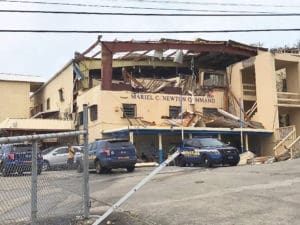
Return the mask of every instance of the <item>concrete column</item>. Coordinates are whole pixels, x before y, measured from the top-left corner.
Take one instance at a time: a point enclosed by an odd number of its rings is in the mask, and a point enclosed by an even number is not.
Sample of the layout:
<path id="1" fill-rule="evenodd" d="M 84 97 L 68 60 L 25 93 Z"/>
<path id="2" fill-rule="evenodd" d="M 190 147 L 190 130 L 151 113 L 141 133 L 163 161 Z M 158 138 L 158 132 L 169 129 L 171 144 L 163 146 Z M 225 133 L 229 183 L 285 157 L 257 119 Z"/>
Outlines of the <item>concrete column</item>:
<path id="1" fill-rule="evenodd" d="M 163 161 L 163 156 L 162 141 L 162 134 L 160 133 L 158 134 L 159 148 L 159 163 L 161 164 Z"/>
<path id="2" fill-rule="evenodd" d="M 220 140 L 221 142 L 221 134 L 219 133 L 217 137 L 219 141 Z"/>
<path id="3" fill-rule="evenodd" d="M 191 132 L 190 134 L 189 132 L 189 139 L 191 139 L 193 137 Z"/>

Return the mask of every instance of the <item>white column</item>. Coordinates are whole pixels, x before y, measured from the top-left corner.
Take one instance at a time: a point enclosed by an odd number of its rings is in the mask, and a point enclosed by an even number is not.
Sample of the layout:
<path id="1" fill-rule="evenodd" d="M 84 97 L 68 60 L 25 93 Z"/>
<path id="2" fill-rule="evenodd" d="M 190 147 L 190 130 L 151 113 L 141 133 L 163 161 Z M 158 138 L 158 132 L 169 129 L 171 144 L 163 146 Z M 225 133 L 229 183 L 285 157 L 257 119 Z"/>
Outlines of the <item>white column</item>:
<path id="1" fill-rule="evenodd" d="M 160 133 L 158 134 L 158 138 L 159 144 L 158 142 L 159 146 L 159 163 L 161 164 L 163 161 L 163 156 L 162 141 L 162 134 Z"/>
<path id="2" fill-rule="evenodd" d="M 129 133 L 129 139 L 132 144 L 134 143 L 134 136 L 132 131 L 130 132 Z"/>
<path id="3" fill-rule="evenodd" d="M 245 150 L 248 151 L 249 151 L 248 138 L 248 134 L 245 134 Z"/>

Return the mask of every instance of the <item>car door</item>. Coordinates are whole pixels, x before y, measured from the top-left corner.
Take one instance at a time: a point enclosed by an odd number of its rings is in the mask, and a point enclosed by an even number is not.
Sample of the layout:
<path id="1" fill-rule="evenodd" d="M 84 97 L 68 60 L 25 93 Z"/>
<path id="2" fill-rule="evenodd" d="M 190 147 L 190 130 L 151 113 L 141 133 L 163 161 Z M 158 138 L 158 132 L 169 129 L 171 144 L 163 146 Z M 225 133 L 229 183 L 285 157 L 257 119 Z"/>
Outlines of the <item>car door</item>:
<path id="1" fill-rule="evenodd" d="M 68 154 L 68 147 L 61 147 L 57 149 L 54 152 L 53 156 L 54 160 L 53 165 L 62 166 L 60 165 L 65 165 L 67 164 Z"/>
<path id="2" fill-rule="evenodd" d="M 186 163 L 193 163 L 194 159 L 194 148 L 192 144 L 192 140 L 187 140 L 184 145 L 182 153 L 184 155 Z"/>

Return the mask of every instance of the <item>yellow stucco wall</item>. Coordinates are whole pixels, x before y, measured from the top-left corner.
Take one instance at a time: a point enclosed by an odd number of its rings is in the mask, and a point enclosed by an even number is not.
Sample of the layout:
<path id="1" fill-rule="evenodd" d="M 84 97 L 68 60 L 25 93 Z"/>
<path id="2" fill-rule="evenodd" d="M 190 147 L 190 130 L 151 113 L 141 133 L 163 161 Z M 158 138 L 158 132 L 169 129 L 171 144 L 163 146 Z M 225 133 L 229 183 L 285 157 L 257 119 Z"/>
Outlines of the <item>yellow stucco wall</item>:
<path id="1" fill-rule="evenodd" d="M 128 126 L 129 124 L 128 120 L 123 117 L 122 104 L 136 104 L 136 109 L 137 111 L 136 116 L 142 119 L 150 122 L 154 122 L 158 125 L 166 121 L 160 117 L 169 115 L 169 106 L 180 106 L 180 95 L 165 94 L 159 93 L 137 93 L 135 94 L 128 91 L 101 91 L 99 86 L 97 86 L 92 89 L 78 96 L 77 100 L 79 109 L 79 111 L 82 111 L 82 105 L 86 103 L 90 105 L 98 104 L 98 121 L 89 121 L 89 140 L 91 141 L 97 138 L 102 138 L 101 130 L 108 130 Z M 223 108 L 223 91 L 215 91 L 212 93 L 213 97 L 202 96 L 195 96 L 195 110 L 202 112 L 203 107 L 212 108 Z M 190 110 L 192 108 L 191 104 L 192 98 L 191 96 L 183 96 L 183 111 Z"/>
<path id="2" fill-rule="evenodd" d="M 0 88 L 1 92 L 0 99 L 0 123 L 8 117 L 13 118 L 28 118 L 29 116 L 30 101 L 29 99 L 30 85 L 29 83 L 21 82 L 16 82 L 0 81 Z"/>
<path id="3" fill-rule="evenodd" d="M 41 89 L 32 96 L 33 101 L 33 105 L 38 107 L 39 111 L 41 111 L 41 103 L 43 106 L 43 111 L 47 111 L 58 110 L 62 113 L 72 113 L 73 95 L 73 70 L 72 65 L 67 67 L 51 80 L 51 82 L 46 83 Z M 60 101 L 59 88 L 63 90 L 64 101 Z M 47 109 L 47 101 L 48 97 L 50 100 L 50 107 L 51 108 Z"/>
<path id="4" fill-rule="evenodd" d="M 263 124 L 266 129 L 271 130 L 278 128 L 279 126 L 277 115 L 277 106 L 276 108 L 277 101 L 276 88 L 275 65 L 275 59 L 273 54 L 268 52 L 263 52 L 257 56 L 252 58 L 236 64 L 232 66 L 231 73 L 231 89 L 235 96 L 244 100 L 242 89 L 242 79 L 241 81 L 242 74 L 242 70 L 249 67 L 254 66 L 255 75 L 256 94 L 257 108 L 258 110 L 255 116 L 255 119 Z M 237 104 L 236 106 L 236 111 L 239 111 Z"/>
<path id="5" fill-rule="evenodd" d="M 260 54 L 256 58 L 255 65 L 256 83 L 256 87 L 257 105 L 259 110 L 257 114 L 260 121 L 264 124 L 265 128 L 271 130 L 275 129 L 279 127 L 278 119 L 276 118 L 277 114 L 277 100 L 275 65 L 275 60 L 273 54 L 268 52 Z"/>

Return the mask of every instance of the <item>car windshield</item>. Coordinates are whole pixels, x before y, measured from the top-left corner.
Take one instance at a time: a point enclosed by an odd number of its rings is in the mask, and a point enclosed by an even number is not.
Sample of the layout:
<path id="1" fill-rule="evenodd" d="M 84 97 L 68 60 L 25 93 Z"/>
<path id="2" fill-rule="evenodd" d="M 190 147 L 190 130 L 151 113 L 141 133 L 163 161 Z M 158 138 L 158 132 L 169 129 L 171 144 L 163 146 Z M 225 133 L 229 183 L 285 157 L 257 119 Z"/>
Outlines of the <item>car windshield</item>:
<path id="1" fill-rule="evenodd" d="M 203 138 L 199 139 L 196 139 L 196 144 L 194 144 L 200 147 L 202 146 L 203 147 L 207 147 L 214 146 L 212 147 L 225 146 L 223 145 L 225 144 L 220 141 L 216 139 L 210 138 Z"/>

